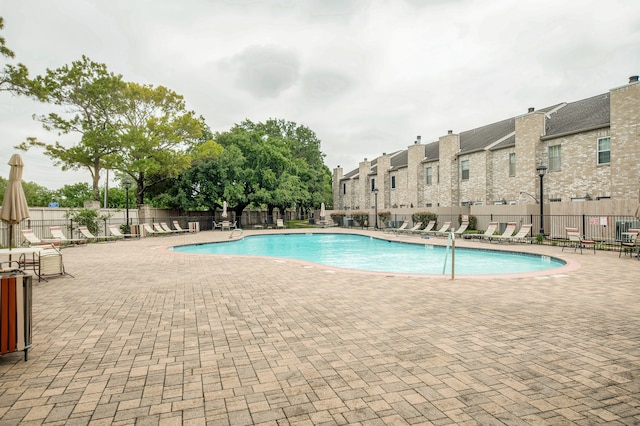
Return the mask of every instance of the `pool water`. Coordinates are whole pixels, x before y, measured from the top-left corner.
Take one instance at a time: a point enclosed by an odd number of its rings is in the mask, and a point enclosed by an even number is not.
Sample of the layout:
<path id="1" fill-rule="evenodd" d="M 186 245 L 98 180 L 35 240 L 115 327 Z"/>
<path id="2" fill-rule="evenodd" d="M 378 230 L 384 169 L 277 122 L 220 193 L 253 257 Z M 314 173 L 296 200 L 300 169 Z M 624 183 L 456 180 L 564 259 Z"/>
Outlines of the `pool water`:
<path id="1" fill-rule="evenodd" d="M 226 242 L 199 244 L 172 247 L 171 250 L 184 253 L 268 256 L 295 259 L 336 267 L 380 272 L 418 274 L 451 274 L 451 251 L 445 247 L 389 241 L 366 236 L 350 234 L 309 234 L 279 234 L 248 236 L 242 239 Z M 565 265 L 564 261 L 546 256 L 490 250 L 462 248 L 455 248 L 455 275 L 487 275 L 532 272 L 552 269 Z"/>

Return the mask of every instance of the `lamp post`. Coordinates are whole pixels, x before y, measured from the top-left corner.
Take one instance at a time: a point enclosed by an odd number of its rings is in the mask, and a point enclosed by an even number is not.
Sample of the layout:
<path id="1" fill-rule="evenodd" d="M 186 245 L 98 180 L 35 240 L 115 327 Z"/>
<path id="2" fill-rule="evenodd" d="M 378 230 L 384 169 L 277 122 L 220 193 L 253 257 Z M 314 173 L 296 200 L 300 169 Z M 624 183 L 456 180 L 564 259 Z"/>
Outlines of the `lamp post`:
<path id="1" fill-rule="evenodd" d="M 544 196 L 544 190 L 543 179 L 547 169 L 547 167 L 541 164 L 536 169 L 537 172 L 540 178 L 540 236 L 544 237 L 543 210 L 544 202 L 543 204 Z"/>
<path id="2" fill-rule="evenodd" d="M 377 211 L 378 207 L 378 203 L 377 199 L 378 193 L 378 189 L 376 188 L 375 187 L 372 191 L 374 195 L 374 207 L 375 225 L 375 229 L 378 229 L 378 215 Z"/>
<path id="3" fill-rule="evenodd" d="M 125 187 L 126 195 L 126 223 L 125 232 L 126 234 L 130 234 L 129 213 L 129 189 L 132 183 L 130 179 L 125 179 L 123 183 Z"/>

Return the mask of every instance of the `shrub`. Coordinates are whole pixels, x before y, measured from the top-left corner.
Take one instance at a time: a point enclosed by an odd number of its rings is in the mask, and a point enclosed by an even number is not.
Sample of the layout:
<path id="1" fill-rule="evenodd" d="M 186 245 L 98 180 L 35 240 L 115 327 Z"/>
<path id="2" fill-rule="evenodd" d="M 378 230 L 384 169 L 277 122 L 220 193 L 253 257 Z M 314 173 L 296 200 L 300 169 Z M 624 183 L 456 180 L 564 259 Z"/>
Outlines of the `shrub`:
<path id="1" fill-rule="evenodd" d="M 381 211 L 383 212 L 378 212 L 378 217 L 379 221 L 382 225 L 379 226 L 385 227 L 384 226 L 384 224 L 388 222 L 389 221 L 391 217 L 391 213 L 388 211 Z"/>
<path id="2" fill-rule="evenodd" d="M 330 215 L 333 221 L 339 225 L 339 226 L 343 226 L 344 224 L 345 213 L 341 212 L 335 212 Z"/>
<path id="3" fill-rule="evenodd" d="M 468 215 L 468 217 L 469 225 L 467 229 L 470 230 L 476 230 L 477 221 L 477 217 L 472 215 Z M 459 215 L 458 220 L 459 223 L 462 223 L 462 215 Z"/>
<path id="4" fill-rule="evenodd" d="M 82 226 L 86 226 L 91 233 L 95 235 L 99 233 L 99 221 L 107 220 L 111 216 L 107 215 L 99 215 L 97 210 L 91 209 L 78 209 L 80 210 L 70 211 L 65 216 L 78 224 L 76 225 Z"/>
<path id="5" fill-rule="evenodd" d="M 352 217 L 355 223 L 355 226 L 368 226 L 368 219 L 369 217 L 368 213 L 360 212 L 353 212 Z"/>
<path id="6" fill-rule="evenodd" d="M 435 213 L 427 212 L 417 212 L 412 215 L 412 220 L 414 223 L 421 222 L 425 225 L 429 223 L 432 220 L 436 221 L 436 227 L 437 225 L 437 216 Z"/>

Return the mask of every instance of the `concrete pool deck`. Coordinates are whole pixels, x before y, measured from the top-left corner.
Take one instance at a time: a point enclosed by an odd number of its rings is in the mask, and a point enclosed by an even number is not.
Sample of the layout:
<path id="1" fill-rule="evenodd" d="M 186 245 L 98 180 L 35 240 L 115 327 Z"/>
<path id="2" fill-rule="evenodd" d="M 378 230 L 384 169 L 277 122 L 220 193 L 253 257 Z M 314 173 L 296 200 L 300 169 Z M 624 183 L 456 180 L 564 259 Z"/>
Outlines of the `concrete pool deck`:
<path id="1" fill-rule="evenodd" d="M 569 259 L 574 269 L 535 276 L 443 278 L 352 272 L 281 259 L 191 255 L 166 251 L 170 245 L 227 240 L 231 232 L 209 231 L 110 243 L 97 243 L 63 249 L 66 270 L 75 276 L 33 283 L 33 346 L 25 363 L 22 352 L 0 356 L 0 425 L 23 424 L 300 424 L 627 424 L 640 423 L 640 261 L 611 252 L 562 252 L 559 247 L 457 240 L 458 246 L 513 249 Z M 419 238 L 368 231 L 354 231 L 408 241 Z M 322 232 L 345 232 L 334 228 Z M 443 238 L 428 241 L 443 244 Z M 264 230 L 244 234 L 275 232 Z"/>

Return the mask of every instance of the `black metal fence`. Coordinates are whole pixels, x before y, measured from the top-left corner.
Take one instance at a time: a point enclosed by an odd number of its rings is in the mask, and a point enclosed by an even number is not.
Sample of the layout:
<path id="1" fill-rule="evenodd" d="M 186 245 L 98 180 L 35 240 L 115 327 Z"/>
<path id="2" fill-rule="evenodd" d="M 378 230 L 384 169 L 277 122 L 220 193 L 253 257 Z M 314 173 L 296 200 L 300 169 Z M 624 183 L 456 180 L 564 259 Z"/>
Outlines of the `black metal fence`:
<path id="1" fill-rule="evenodd" d="M 622 234 L 630 229 L 640 229 L 640 220 L 632 216 L 602 215 L 544 215 L 541 223 L 541 217 L 535 214 L 517 215 L 504 215 L 490 214 L 475 216 L 475 227 L 478 232 L 484 232 L 490 222 L 498 222 L 497 232 L 502 233 L 510 222 L 516 223 L 516 230 L 527 223 L 532 225 L 532 237 L 543 233 L 547 242 L 562 241 L 566 240 L 566 227 L 577 228 L 582 235 L 603 245 L 617 245 L 622 239 Z M 411 214 L 393 214 L 387 222 L 378 221 L 380 228 L 397 228 L 406 220 L 411 228 L 414 224 Z M 446 222 L 451 222 L 451 227 L 455 229 L 460 226 L 461 218 L 458 214 L 439 214 L 437 218 L 437 224 L 433 229 L 437 229 Z M 345 216 L 342 226 L 365 228 L 364 224 L 357 222 Z M 369 227 L 376 222 L 374 217 L 371 213 L 368 221 Z"/>

